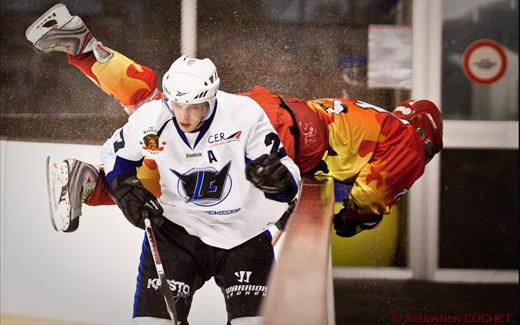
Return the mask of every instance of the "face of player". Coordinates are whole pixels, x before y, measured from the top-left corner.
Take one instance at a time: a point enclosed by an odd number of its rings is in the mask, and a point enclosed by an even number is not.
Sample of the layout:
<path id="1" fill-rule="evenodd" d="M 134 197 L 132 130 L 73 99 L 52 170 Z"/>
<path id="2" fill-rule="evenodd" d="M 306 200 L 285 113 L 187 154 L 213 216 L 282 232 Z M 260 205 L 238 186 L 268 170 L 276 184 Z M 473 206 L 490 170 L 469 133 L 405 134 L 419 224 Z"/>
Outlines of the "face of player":
<path id="1" fill-rule="evenodd" d="M 202 124 L 204 116 L 205 116 L 209 109 L 209 103 L 191 104 L 185 104 L 181 103 L 171 102 L 170 106 L 174 113 L 179 126 L 182 131 L 189 133 L 198 131 Z"/>

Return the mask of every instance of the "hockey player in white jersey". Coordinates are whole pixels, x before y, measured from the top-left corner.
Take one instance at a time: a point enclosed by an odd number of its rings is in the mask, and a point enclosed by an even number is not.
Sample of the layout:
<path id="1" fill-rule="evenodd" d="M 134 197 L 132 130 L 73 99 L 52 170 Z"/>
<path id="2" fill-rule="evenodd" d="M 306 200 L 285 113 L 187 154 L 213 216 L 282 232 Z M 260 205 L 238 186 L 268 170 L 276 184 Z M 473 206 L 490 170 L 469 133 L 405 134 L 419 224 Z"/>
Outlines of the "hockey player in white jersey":
<path id="1" fill-rule="evenodd" d="M 261 299 L 268 291 L 267 283 L 269 271 L 273 260 L 273 251 L 268 229 L 287 208 L 287 204 L 296 198 L 301 180 L 298 167 L 286 154 L 278 136 L 261 107 L 251 98 L 226 93 L 218 90 L 220 81 L 214 64 L 208 59 L 201 60 L 182 56 L 174 62 L 163 78 L 164 99 L 152 101 L 144 105 L 130 117 L 128 123 L 103 145 L 103 161 L 108 182 L 112 187 L 111 193 L 128 220 L 136 226 L 143 228 L 143 210 L 155 225 L 158 244 L 170 287 L 178 298 L 176 308 L 180 323 L 187 324 L 187 317 L 194 292 L 213 276 L 224 294 L 230 324 L 259 324 L 258 311 Z M 157 277 L 149 249 L 145 243 L 143 248 L 134 309 L 135 322 L 165 319 L 169 318 L 161 293 L 149 285 Z M 157 200 L 136 178 L 136 169 L 145 155 L 153 157 L 159 169 L 162 196 Z"/>

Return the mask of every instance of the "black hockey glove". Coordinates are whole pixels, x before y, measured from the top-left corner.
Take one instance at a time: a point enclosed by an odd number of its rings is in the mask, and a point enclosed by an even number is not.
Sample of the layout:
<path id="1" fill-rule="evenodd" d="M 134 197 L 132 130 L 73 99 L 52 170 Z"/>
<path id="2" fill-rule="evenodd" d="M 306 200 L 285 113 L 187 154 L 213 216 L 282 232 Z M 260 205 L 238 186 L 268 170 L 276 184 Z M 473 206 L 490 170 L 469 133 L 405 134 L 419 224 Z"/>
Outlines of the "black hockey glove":
<path id="1" fill-rule="evenodd" d="M 343 237 L 351 237 L 355 235 L 364 230 L 374 229 L 382 220 L 382 215 L 370 215 L 362 222 L 357 221 L 349 220 L 349 214 L 354 212 L 344 207 L 334 216 L 333 222 L 335 231 L 338 236 Z"/>
<path id="2" fill-rule="evenodd" d="M 256 159 L 246 166 L 246 178 L 256 187 L 268 194 L 274 194 L 283 193 L 289 188 L 291 180 L 291 175 L 288 169 L 280 161 L 280 160 L 276 154 L 264 154 Z"/>
<path id="3" fill-rule="evenodd" d="M 129 222 L 135 226 L 143 229 L 145 228 L 144 221 L 145 218 L 149 218 L 154 225 L 159 226 L 164 222 L 163 209 L 158 202 L 155 196 L 145 188 L 138 178 L 134 176 L 130 177 L 124 176 L 118 176 L 112 183 L 112 189 L 111 194 L 119 207 Z"/>

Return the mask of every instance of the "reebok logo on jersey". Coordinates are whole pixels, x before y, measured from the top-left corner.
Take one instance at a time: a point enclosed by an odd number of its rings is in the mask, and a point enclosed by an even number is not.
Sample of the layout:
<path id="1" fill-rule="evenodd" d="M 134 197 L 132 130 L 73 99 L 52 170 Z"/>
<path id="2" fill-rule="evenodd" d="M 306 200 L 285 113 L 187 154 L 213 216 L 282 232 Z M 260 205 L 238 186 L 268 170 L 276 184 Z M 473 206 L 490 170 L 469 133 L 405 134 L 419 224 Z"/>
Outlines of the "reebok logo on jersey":
<path id="1" fill-rule="evenodd" d="M 213 206 L 221 202 L 227 197 L 231 190 L 232 185 L 231 176 L 229 175 L 229 171 L 231 164 L 230 160 L 219 172 L 212 167 L 203 169 L 198 168 L 192 169 L 186 173 L 182 174 L 172 169 L 170 169 L 179 179 L 177 189 L 180 196 L 184 198 L 186 203 L 193 203 L 200 206 Z"/>
<path id="2" fill-rule="evenodd" d="M 208 143 L 210 144 L 210 148 L 215 146 L 230 143 L 228 142 L 240 141 L 240 139 L 242 131 L 240 130 L 228 136 L 227 136 L 222 132 L 210 135 L 208 138 Z"/>
<path id="3" fill-rule="evenodd" d="M 186 153 L 186 158 L 192 158 L 201 157 L 202 155 L 202 153 Z"/>

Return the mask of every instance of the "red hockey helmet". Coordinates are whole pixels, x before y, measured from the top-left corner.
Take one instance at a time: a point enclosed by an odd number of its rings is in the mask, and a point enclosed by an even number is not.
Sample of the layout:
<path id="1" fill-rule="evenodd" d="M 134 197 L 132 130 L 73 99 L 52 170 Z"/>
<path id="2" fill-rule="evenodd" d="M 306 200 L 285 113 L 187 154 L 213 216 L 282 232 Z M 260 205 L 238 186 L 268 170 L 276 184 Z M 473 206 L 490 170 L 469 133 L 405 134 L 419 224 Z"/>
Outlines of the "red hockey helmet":
<path id="1" fill-rule="evenodd" d="M 434 156 L 437 153 L 442 149 L 443 145 L 442 137 L 443 133 L 443 125 L 441 113 L 440 111 L 434 103 L 428 100 L 418 99 L 420 100 L 410 100 L 402 102 L 392 113 L 401 119 L 408 121 L 414 128 L 424 142 L 425 148 L 426 162 L 430 161 Z"/>

